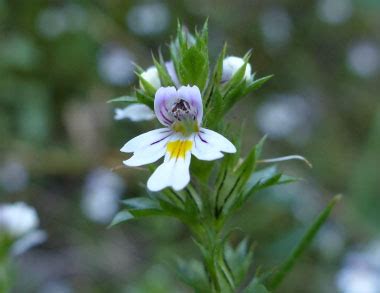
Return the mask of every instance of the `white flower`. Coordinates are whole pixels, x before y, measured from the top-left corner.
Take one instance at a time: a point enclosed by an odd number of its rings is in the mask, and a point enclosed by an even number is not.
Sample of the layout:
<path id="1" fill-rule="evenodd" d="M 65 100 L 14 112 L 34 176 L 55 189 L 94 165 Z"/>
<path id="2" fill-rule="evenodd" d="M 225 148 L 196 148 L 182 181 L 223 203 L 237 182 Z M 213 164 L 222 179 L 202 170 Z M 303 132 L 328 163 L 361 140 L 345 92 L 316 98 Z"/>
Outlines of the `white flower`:
<path id="1" fill-rule="evenodd" d="M 222 82 L 223 83 L 229 81 L 238 70 L 243 66 L 245 62 L 243 58 L 233 56 L 229 56 L 223 60 Z M 248 63 L 245 70 L 244 79 L 248 80 L 251 79 L 251 65 Z"/>
<path id="2" fill-rule="evenodd" d="M 147 120 L 151 120 L 156 117 L 155 116 L 154 112 L 147 106 L 144 104 L 135 103 L 128 106 L 122 109 L 120 108 L 116 108 L 115 110 L 115 114 L 114 119 L 117 120 L 128 119 L 135 122 L 140 121 Z"/>
<path id="3" fill-rule="evenodd" d="M 12 237 L 17 238 L 22 236 L 36 229 L 39 223 L 39 220 L 35 209 L 21 202 L 11 204 L 5 204 L 0 207 L 0 233 L 4 231 Z"/>
<path id="4" fill-rule="evenodd" d="M 203 128 L 201 126 L 203 115 L 203 110 L 201 94 L 197 86 L 183 86 L 177 90 L 175 87 L 161 87 L 156 93 L 154 103 L 154 107 L 155 113 L 158 119 L 165 127 L 147 132 L 134 138 L 125 144 L 121 149 L 122 152 L 133 153 L 132 157 L 123 163 L 128 166 L 139 166 L 152 163 L 165 156 L 164 161 L 154 172 L 149 179 L 147 185 L 148 189 L 152 191 L 159 191 L 166 187 L 171 187 L 175 190 L 181 190 L 189 183 L 190 179 L 189 169 L 191 157 L 193 155 L 200 160 L 210 161 L 224 157 L 222 152 L 231 153 L 236 152 L 236 149 L 232 143 L 221 135 L 211 130 Z"/>

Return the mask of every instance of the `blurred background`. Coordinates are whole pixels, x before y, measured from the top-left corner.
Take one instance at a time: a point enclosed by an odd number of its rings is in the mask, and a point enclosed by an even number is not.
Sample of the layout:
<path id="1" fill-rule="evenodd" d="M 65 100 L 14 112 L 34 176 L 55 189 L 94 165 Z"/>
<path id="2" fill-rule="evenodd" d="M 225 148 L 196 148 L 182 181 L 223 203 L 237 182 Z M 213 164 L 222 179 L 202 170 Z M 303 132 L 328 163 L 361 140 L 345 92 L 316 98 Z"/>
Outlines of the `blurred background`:
<path id="1" fill-rule="evenodd" d="M 265 269 L 277 264 L 286 256 L 315 216 L 334 194 L 342 193 L 344 198 L 311 247 L 278 292 L 336 292 L 365 293 L 380 292 L 380 177 L 380 0 L 304 0 L 262 1 L 256 0 L 86 1 L 58 1 L 0 1 L 0 202 L 26 201 L 37 209 L 42 227 L 48 234 L 48 241 L 17 258 L 17 284 L 14 292 L 70 293 L 75 292 L 191 292 L 167 265 L 175 253 L 188 257 L 198 257 L 197 250 L 182 225 L 170 219 L 148 219 L 107 229 L 107 225 L 118 209 L 120 199 L 143 195 L 145 190 L 136 183 L 147 178 L 147 172 L 118 168 L 126 157 L 118 150 L 131 137 L 153 127 L 153 122 L 113 121 L 113 105 L 105 104 L 108 99 L 129 93 L 137 83 L 134 74 L 134 62 L 147 69 L 152 63 L 151 56 L 160 46 L 168 58 L 166 45 L 175 33 L 177 18 L 192 30 L 209 18 L 210 55 L 213 61 L 227 40 L 230 55 L 242 56 L 248 49 L 253 48 L 252 67 L 258 76 L 275 75 L 265 86 L 238 104 L 228 117 L 238 127 L 245 119 L 244 144 L 246 150 L 266 133 L 269 137 L 263 154 L 265 158 L 294 154 L 304 155 L 312 162 L 313 168 L 309 169 L 300 162 L 283 163 L 279 167 L 288 174 L 303 177 L 303 181 L 261 193 L 233 220 L 256 244 L 255 265 Z M 237 235 L 231 240 L 237 242 L 243 235 Z"/>

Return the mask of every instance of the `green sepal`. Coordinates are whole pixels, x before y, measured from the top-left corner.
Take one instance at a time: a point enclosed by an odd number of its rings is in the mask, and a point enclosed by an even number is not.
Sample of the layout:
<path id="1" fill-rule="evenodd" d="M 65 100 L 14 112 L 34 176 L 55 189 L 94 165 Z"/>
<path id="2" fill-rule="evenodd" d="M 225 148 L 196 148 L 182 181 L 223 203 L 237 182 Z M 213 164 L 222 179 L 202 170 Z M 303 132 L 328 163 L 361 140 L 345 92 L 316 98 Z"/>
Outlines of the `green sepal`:
<path id="1" fill-rule="evenodd" d="M 154 109 L 154 98 L 151 96 L 147 95 L 144 91 L 140 89 L 136 89 L 136 96 L 138 100 L 138 102 L 146 105 L 152 109 L 153 111 Z"/>
<path id="2" fill-rule="evenodd" d="M 147 94 L 145 95 L 152 97 L 153 100 L 155 95 L 155 94 L 157 90 L 154 86 L 145 79 L 143 78 L 141 74 L 136 73 L 142 86 L 142 90 Z"/>
<path id="3" fill-rule="evenodd" d="M 165 65 L 157 61 L 153 55 L 153 60 L 154 64 L 157 69 L 158 73 L 162 86 L 173 86 L 174 84 L 174 83 L 171 78 L 166 69 Z"/>

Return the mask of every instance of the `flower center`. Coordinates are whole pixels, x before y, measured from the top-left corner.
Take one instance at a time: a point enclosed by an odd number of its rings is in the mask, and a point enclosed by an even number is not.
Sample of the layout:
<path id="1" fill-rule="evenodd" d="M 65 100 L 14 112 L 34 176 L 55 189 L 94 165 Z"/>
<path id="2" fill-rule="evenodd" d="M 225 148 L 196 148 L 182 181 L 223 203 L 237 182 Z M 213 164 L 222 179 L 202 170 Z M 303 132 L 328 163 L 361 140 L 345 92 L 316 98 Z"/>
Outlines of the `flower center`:
<path id="1" fill-rule="evenodd" d="M 185 136 L 188 136 L 193 133 L 199 131 L 199 127 L 196 118 L 196 113 L 195 111 L 188 102 L 180 98 L 176 103 L 174 103 L 172 107 L 170 112 L 175 121 L 172 126 L 173 131 L 179 132 Z"/>
<path id="2" fill-rule="evenodd" d="M 196 116 L 196 114 L 194 110 L 192 108 L 190 104 L 186 101 L 182 99 L 180 99 L 175 103 L 174 103 L 171 109 L 172 116 L 178 121 L 189 120 L 195 120 Z"/>

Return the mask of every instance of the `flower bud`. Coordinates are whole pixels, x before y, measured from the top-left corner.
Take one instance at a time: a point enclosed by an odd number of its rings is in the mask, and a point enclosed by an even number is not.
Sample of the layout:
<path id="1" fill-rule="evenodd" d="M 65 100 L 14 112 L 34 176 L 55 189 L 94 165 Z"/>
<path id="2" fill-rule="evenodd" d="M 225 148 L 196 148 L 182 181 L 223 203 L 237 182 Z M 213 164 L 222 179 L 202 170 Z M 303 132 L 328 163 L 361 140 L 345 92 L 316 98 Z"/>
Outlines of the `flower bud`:
<path id="1" fill-rule="evenodd" d="M 222 83 L 224 83 L 230 80 L 237 71 L 243 66 L 245 62 L 243 58 L 233 56 L 229 56 L 224 59 L 223 62 Z M 251 65 L 248 63 L 245 70 L 244 79 L 247 80 L 251 79 Z"/>
<path id="2" fill-rule="evenodd" d="M 158 72 L 157 68 L 155 66 L 151 66 L 145 71 L 141 74 L 141 77 L 151 84 L 155 89 L 157 89 L 161 87 L 161 83 Z M 142 83 L 140 81 L 140 87 L 144 89 L 144 87 Z"/>
<path id="3" fill-rule="evenodd" d="M 0 234 L 5 233 L 9 235 L 13 238 L 18 238 L 36 229 L 39 223 L 39 220 L 35 209 L 21 202 L 10 204 L 5 204 L 0 206 Z"/>

